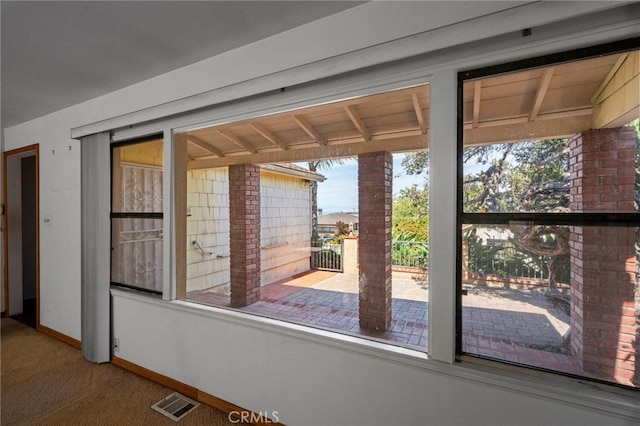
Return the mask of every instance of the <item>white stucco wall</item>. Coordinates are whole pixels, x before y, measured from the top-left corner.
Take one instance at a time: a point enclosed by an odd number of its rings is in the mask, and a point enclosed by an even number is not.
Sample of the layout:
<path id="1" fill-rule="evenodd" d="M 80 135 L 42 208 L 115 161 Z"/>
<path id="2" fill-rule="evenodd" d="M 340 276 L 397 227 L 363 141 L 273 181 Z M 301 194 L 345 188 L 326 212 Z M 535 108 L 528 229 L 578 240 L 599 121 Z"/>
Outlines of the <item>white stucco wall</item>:
<path id="1" fill-rule="evenodd" d="M 326 19 L 84 103 L 5 130 L 6 151 L 40 142 L 40 220 L 50 219 L 49 225 L 40 227 L 41 267 L 40 276 L 41 324 L 73 338 L 80 339 L 80 235 L 80 143 L 70 138 L 71 129 L 86 126 L 85 131 L 125 126 L 133 118 L 126 114 L 141 110 L 138 121 L 222 101 L 236 99 L 432 51 L 422 71 L 431 84 L 432 112 L 432 158 L 431 183 L 435 186 L 431 238 L 432 251 L 430 300 L 440 300 L 429 309 L 442 325 L 430 321 L 430 360 L 425 354 L 398 353 L 345 336 L 312 333 L 304 329 L 210 308 L 129 295 L 116 291 L 113 300 L 113 331 L 120 341 L 120 357 L 254 411 L 276 410 L 284 424 L 531 424 L 635 424 L 640 418 L 638 399 L 580 385 L 452 364 L 455 290 L 454 210 L 455 178 L 455 80 L 458 71 L 637 36 L 639 17 L 622 8 L 617 14 L 580 19 L 569 24 L 562 20 L 618 5 L 612 2 L 471 2 L 467 4 L 420 2 L 371 2 Z M 522 39 L 520 29 L 555 23 L 560 24 Z M 369 80 L 370 87 L 379 87 L 384 83 Z"/>

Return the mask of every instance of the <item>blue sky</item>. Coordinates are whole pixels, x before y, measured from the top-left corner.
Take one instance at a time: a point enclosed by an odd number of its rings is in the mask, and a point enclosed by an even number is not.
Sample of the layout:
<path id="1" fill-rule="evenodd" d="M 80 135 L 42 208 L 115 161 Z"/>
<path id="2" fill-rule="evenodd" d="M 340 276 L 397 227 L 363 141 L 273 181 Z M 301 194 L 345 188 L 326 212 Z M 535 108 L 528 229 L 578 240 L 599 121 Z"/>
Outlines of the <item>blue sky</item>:
<path id="1" fill-rule="evenodd" d="M 318 208 L 323 210 L 323 214 L 327 214 L 335 212 L 358 211 L 358 198 L 357 159 L 345 160 L 345 165 L 335 165 L 329 169 L 320 171 L 327 179 L 318 185 Z M 393 193 L 395 198 L 400 189 L 412 186 L 414 184 L 423 185 L 424 179 L 424 175 L 416 176 L 407 176 L 401 166 L 403 154 L 393 155 L 393 172 L 394 176 L 393 185 Z"/>

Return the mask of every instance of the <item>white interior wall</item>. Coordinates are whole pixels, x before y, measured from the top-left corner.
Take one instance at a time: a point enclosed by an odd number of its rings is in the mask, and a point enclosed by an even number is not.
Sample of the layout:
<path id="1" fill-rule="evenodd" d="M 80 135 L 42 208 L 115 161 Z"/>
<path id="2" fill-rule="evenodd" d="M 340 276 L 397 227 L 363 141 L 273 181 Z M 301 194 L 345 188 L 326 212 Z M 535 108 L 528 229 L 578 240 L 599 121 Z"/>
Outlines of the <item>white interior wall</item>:
<path id="1" fill-rule="evenodd" d="M 178 302 L 174 305 L 117 289 L 113 295 L 114 329 L 120 344 L 117 356 L 195 387 L 204 392 L 258 413 L 277 416 L 281 423 L 293 425 L 544 425 L 633 425 L 627 413 L 633 410 L 634 398 L 629 398 L 626 413 L 604 412 L 600 404 L 601 392 L 593 392 L 580 398 L 571 397 L 579 403 L 567 404 L 567 398 L 556 398 L 557 384 L 540 385 L 534 377 L 523 378 L 510 373 L 510 379 L 515 379 L 512 387 L 506 387 L 494 376 L 466 368 L 412 358 L 399 350 L 391 356 L 380 356 L 374 345 L 367 346 L 349 345 L 354 339 L 344 336 L 337 340 L 320 331 L 314 333 L 300 332 L 300 326 L 284 330 L 270 322 L 242 318 L 216 308 L 201 308 L 187 302 Z"/>
<path id="2" fill-rule="evenodd" d="M 224 314 L 208 315 L 196 309 L 178 309 L 184 304 L 123 297 L 120 293 L 114 297 L 114 331 L 120 339 L 121 351 L 116 355 L 254 411 L 279 410 L 281 422 L 292 424 L 447 424 L 554 424 L 630 424 L 631 403 L 620 418 L 604 411 L 612 395 L 600 391 L 601 406 L 586 407 L 583 401 L 589 401 L 587 387 L 571 388 L 570 396 L 554 401 L 526 390 L 531 382 L 524 380 L 510 388 L 497 378 L 479 380 L 457 367 L 436 362 L 388 359 L 355 346 L 336 344 L 340 338 L 311 339 L 304 333 L 284 334 L 259 324 L 229 322 Z M 464 7 L 452 3 L 435 13 L 427 1 L 392 6 L 377 1 L 192 66 L 5 130 L 5 146 L 9 150 L 40 141 L 41 299 L 41 324 L 74 338 L 80 339 L 80 143 L 70 139 L 70 129 L 97 123 L 107 127 L 132 118 L 121 115 L 149 107 L 139 118 L 161 114 L 166 102 L 183 99 L 180 109 L 211 101 L 197 95 L 213 91 L 237 98 L 427 51 L 551 22 L 616 4 L 611 2 L 536 3 L 476 20 L 469 19 L 513 6 L 502 2 L 480 2 Z M 606 18 L 583 21 L 581 35 L 571 34 L 569 26 L 561 25 L 552 32 L 527 38 L 530 48 L 522 48 L 523 40 L 504 41 L 506 48 L 476 56 L 454 49 L 448 53 L 449 67 L 433 67 L 432 100 L 444 93 L 439 88 L 455 87 L 455 70 L 600 43 L 638 33 L 638 19 L 621 10 L 630 25 L 611 28 Z M 442 271 L 441 298 L 450 299 L 455 271 Z M 439 237 L 432 234 L 432 245 L 451 249 L 453 239 L 444 226 Z M 453 250 L 441 250 L 445 268 L 452 265 Z M 455 141 L 455 126 L 439 134 L 445 140 Z M 443 336 L 433 350 L 453 351 Z M 443 151 L 444 167 L 453 167 L 449 151 Z M 431 117 L 433 121 L 451 124 L 451 117 Z M 554 383 L 547 390 L 566 389 Z M 452 195 L 441 194 L 448 204 Z M 443 314 L 453 314 L 448 307 Z M 445 360 L 449 355 L 436 355 Z"/>
<path id="3" fill-rule="evenodd" d="M 11 150 L 38 143 L 40 144 L 39 165 L 40 192 L 39 197 L 40 217 L 40 324 L 76 339 L 80 339 L 80 222 L 80 141 L 71 139 L 69 124 L 75 121 L 77 111 L 68 109 L 10 129 L 5 129 L 5 149 Z"/>

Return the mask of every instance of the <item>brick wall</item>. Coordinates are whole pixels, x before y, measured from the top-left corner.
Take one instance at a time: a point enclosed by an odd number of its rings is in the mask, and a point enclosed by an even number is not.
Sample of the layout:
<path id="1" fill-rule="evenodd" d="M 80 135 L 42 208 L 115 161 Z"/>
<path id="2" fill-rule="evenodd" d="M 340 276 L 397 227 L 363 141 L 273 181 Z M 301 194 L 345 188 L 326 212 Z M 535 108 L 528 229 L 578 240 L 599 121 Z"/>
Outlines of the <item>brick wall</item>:
<path id="1" fill-rule="evenodd" d="M 245 306 L 259 301 L 260 297 L 260 172 L 259 166 L 242 164 L 229 166 L 230 208 L 230 241 L 231 257 L 230 261 L 231 277 L 231 306 Z"/>
<path id="2" fill-rule="evenodd" d="M 359 263 L 360 267 L 359 278 L 359 309 L 360 327 L 375 330 L 386 330 L 391 324 L 391 224 L 392 180 L 392 155 L 386 151 L 359 155 L 358 160 L 359 208 L 360 229 L 359 234 Z"/>
<path id="3" fill-rule="evenodd" d="M 639 380 L 635 361 L 638 351 L 638 331 L 636 325 L 635 302 L 636 280 L 636 256 L 635 252 L 636 228 L 595 227 L 572 227 L 570 244 L 571 272 L 571 351 L 586 373 L 627 384 Z M 634 212 L 635 158 L 635 134 L 631 128 L 617 128 L 585 132 L 574 137 L 570 142 L 571 210 L 578 212 Z"/>

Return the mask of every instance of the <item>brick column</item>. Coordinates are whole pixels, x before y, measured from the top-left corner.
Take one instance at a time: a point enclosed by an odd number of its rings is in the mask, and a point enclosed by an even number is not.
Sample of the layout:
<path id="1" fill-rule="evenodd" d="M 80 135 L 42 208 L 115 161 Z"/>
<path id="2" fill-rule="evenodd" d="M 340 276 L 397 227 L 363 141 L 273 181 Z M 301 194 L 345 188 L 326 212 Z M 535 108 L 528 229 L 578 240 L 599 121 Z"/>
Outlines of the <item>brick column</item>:
<path id="1" fill-rule="evenodd" d="M 635 250 L 636 228 L 594 226 L 590 227 L 572 227 L 570 240 L 571 280 L 571 352 L 586 373 L 627 384 L 638 378 L 635 362 L 638 350 L 638 333 L 635 315 L 636 257 Z M 571 210 L 578 212 L 635 212 L 634 201 L 635 174 L 634 167 L 636 145 L 634 131 L 630 128 L 621 128 L 590 131 L 574 136 L 570 143 Z"/>
<path id="2" fill-rule="evenodd" d="M 260 300 L 260 181 L 260 166 L 243 164 L 229 166 L 229 198 L 230 220 L 230 248 L 231 252 L 230 265 L 230 276 L 231 305 L 237 307 L 249 305 Z"/>
<path id="3" fill-rule="evenodd" d="M 359 284 L 359 311 L 360 327 L 375 330 L 385 330 L 390 326 L 392 314 L 391 303 L 391 220 L 392 186 L 392 155 L 386 151 L 359 155 L 358 160 L 359 210 Z"/>

